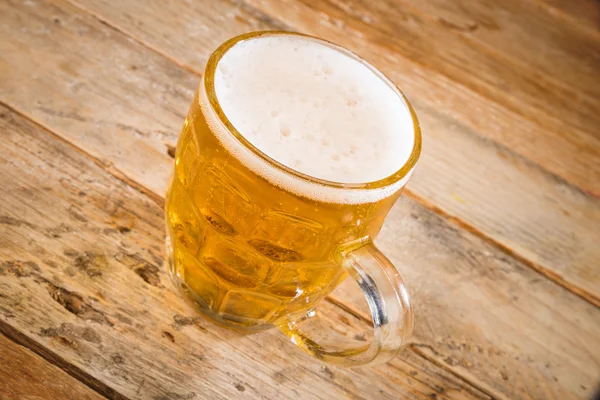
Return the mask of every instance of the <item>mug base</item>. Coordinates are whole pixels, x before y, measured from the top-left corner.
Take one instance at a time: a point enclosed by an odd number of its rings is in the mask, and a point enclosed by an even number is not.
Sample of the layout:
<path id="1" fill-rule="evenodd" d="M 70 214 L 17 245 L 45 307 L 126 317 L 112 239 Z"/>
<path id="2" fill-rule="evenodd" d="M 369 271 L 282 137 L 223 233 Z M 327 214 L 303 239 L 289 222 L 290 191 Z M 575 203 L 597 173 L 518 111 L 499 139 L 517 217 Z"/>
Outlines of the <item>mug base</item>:
<path id="1" fill-rule="evenodd" d="M 275 327 L 275 325 L 254 320 L 249 320 L 245 318 L 227 314 L 216 312 L 201 298 L 195 294 L 193 290 L 182 280 L 175 274 L 174 255 L 168 232 L 166 238 L 166 246 L 169 276 L 172 283 L 178 291 L 182 294 L 184 299 L 198 311 L 202 315 L 218 325 L 237 331 L 246 332 L 258 332 L 268 330 Z"/>

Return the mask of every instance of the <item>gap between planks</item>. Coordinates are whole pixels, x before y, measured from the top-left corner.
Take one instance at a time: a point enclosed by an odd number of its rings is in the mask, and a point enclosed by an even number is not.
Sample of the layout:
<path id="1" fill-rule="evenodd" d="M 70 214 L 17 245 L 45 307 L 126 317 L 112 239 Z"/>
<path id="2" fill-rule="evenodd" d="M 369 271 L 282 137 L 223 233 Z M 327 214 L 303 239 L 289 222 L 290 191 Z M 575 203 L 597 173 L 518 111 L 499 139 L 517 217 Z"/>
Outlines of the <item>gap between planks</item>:
<path id="1" fill-rule="evenodd" d="M 15 343 L 30 350 L 51 364 L 59 368 L 72 377 L 104 397 L 111 400 L 129 400 L 129 399 L 107 385 L 86 372 L 82 369 L 69 362 L 55 353 L 51 350 L 43 346 L 19 331 L 8 323 L 0 319 L 0 333 Z"/>
<path id="2" fill-rule="evenodd" d="M 6 322 L 0 319 L 0 334 L 3 334 L 12 341 L 30 350 L 103 396 L 111 400 L 130 400 L 104 383 L 35 341 L 28 337 Z M 162 207 L 164 206 L 164 198 L 129 178 L 119 170 L 113 167 L 112 163 L 104 161 L 94 156 L 57 134 L 47 127 L 0 100 L 0 105 L 4 106 L 25 120 L 32 123 L 54 139 L 59 141 L 91 160 L 104 171 L 132 188 Z M 504 396 L 493 389 L 481 384 L 476 380 L 463 375 L 426 353 L 420 350 L 418 344 L 408 344 L 405 349 L 416 356 L 434 364 L 454 376 L 466 385 L 474 388 L 493 399 L 505 400 Z M 353 307 L 330 295 L 325 299 L 331 304 L 345 311 L 372 326 L 372 320 Z M 166 151 L 173 158 L 175 148 L 167 144 Z"/>
<path id="3" fill-rule="evenodd" d="M 164 208 L 164 197 L 160 196 L 143 185 L 135 181 L 115 167 L 112 162 L 96 157 L 64 138 L 42 123 L 35 120 L 9 104 L 1 100 L 0 101 L 0 105 L 4 106 L 22 118 L 41 128 L 41 130 L 61 142 L 66 144 L 79 153 L 90 159 L 103 170 L 107 172 L 113 176 L 147 197 L 158 205 Z"/>
<path id="4" fill-rule="evenodd" d="M 462 381 L 486 394 L 495 400 L 510 400 L 508 397 L 485 384 L 476 378 L 472 378 L 469 374 L 464 371 L 459 372 L 455 369 L 449 369 L 444 362 L 440 362 L 438 358 L 434 356 L 438 354 L 430 345 L 424 344 L 410 343 L 406 346 L 409 350 L 448 372 Z M 427 349 L 428 351 L 423 350 L 423 348 Z M 429 354 L 430 351 L 433 355 Z"/>
<path id="5" fill-rule="evenodd" d="M 523 256 L 506 245 L 496 240 L 474 226 L 452 215 L 409 189 L 405 188 L 403 194 L 415 201 L 430 211 L 441 216 L 445 219 L 490 244 L 496 247 L 502 251 L 553 282 L 600 309 L 600 298 L 568 282 L 560 275 Z"/>

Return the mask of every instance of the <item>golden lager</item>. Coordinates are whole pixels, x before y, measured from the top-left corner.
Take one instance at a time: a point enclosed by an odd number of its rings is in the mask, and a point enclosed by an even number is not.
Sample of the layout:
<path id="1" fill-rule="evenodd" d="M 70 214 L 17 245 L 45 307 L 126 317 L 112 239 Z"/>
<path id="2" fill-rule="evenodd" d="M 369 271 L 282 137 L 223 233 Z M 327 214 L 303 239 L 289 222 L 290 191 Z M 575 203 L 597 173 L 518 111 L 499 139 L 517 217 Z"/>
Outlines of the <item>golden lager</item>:
<path id="1" fill-rule="evenodd" d="M 414 115 L 404 98 L 390 82 L 372 67 L 345 50 L 315 38 L 277 32 L 262 32 L 235 38 L 224 44 L 212 55 L 185 122 L 176 150 L 175 170 L 166 200 L 167 240 L 173 278 L 206 315 L 226 325 L 255 330 L 269 328 L 295 316 L 304 316 L 346 276 L 342 255 L 372 240 L 378 233 L 386 215 L 412 171 L 420 149 L 420 140 Z"/>

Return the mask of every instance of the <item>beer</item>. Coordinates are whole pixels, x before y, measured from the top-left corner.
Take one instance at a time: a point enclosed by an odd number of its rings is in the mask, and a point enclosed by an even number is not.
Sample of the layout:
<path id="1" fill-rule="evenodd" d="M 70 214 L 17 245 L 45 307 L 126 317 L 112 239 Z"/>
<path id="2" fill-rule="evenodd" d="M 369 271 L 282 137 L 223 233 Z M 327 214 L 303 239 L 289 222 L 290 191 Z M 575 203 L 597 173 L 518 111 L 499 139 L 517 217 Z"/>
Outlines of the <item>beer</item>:
<path id="1" fill-rule="evenodd" d="M 407 164 L 415 154 L 414 124 L 410 109 L 397 89 L 375 69 L 343 49 L 315 38 L 279 33 L 264 33 L 225 43 L 212 56 L 188 114 L 177 146 L 174 175 L 166 199 L 167 242 L 173 278 L 203 311 L 218 322 L 253 330 L 269 328 L 286 316 L 307 313 L 345 277 L 338 255 L 345 248 L 377 235 L 387 213 L 411 173 Z"/>

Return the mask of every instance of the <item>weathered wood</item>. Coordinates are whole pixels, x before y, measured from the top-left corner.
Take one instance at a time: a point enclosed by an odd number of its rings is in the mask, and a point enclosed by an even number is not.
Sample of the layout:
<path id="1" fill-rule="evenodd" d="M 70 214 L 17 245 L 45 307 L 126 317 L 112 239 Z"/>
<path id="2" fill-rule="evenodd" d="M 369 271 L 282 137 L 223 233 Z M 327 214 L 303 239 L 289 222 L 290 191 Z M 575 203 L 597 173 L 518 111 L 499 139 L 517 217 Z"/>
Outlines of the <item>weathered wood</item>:
<path id="1" fill-rule="evenodd" d="M 502 253 L 463 232 L 456 232 L 443 221 L 409 201 L 407 209 L 404 201 L 397 206 L 390 218 L 403 221 L 414 207 L 418 216 L 423 213 L 443 226 L 442 234 L 423 222 L 413 222 L 419 229 L 394 232 L 393 239 L 403 238 L 402 232 L 411 232 L 409 238 L 411 242 L 403 249 L 401 254 L 391 252 L 395 262 L 401 262 L 407 253 L 417 260 L 409 269 L 419 269 L 423 271 L 404 272 L 411 288 L 416 284 L 423 285 L 417 289 L 415 303 L 423 306 L 418 315 L 418 329 L 426 331 L 418 333 L 414 348 L 462 376 L 471 376 L 474 383 L 499 397 L 505 396 L 518 397 L 530 393 L 535 397 L 557 398 L 573 396 L 582 396 L 590 392 L 598 366 L 597 356 L 593 346 L 598 347 L 588 332 L 598 331 L 596 311 L 556 286 L 544 281 L 535 281 L 538 277 L 509 258 L 508 263 L 517 267 L 507 268 Z M 36 94 L 44 93 L 40 98 L 48 98 L 53 109 L 47 107 L 54 116 L 44 115 L 44 111 L 37 110 L 26 93 L 17 93 L 16 84 L 2 80 L 2 98 L 65 137 L 99 157 L 111 161 L 115 167 L 107 168 L 114 173 L 116 168 L 126 172 L 127 176 L 142 175 L 143 179 L 135 178 L 148 187 L 156 186 L 159 194 L 164 186 L 161 175 L 140 174 L 139 170 L 156 167 L 142 164 L 154 156 L 138 152 L 149 152 L 141 139 L 137 142 L 127 137 L 123 140 L 124 149 L 120 149 L 108 140 L 119 128 L 112 122 L 124 117 L 122 110 L 127 110 L 132 115 L 126 115 L 136 128 L 136 117 L 143 128 L 138 133 L 150 132 L 153 125 L 162 125 L 159 119 L 174 120 L 178 118 L 176 109 L 181 106 L 179 118 L 183 118 L 189 99 L 179 99 L 162 86 L 157 86 L 152 91 L 152 83 L 159 85 L 171 78 L 172 87 L 185 87 L 187 80 L 195 80 L 184 73 L 164 70 L 173 67 L 152 53 L 129 42 L 110 28 L 100 25 L 66 5 L 54 8 L 38 3 L 38 10 L 24 19 L 14 12 L 10 13 L 4 8 L 1 15 L 7 15 L 3 33 L 10 41 L 2 42 L 3 50 L 11 50 L 10 56 L 15 56 L 22 64 L 23 71 L 33 71 L 32 65 L 45 65 L 51 70 L 61 71 L 53 75 L 37 67 L 35 85 L 25 86 L 27 73 L 19 70 L 3 59 L 2 70 L 12 77 L 20 79 L 21 86 Z M 86 46 L 96 46 L 94 38 L 111 42 L 95 52 L 102 52 L 103 58 L 94 57 L 86 47 L 65 41 L 76 36 L 77 30 L 86 35 Z M 481 290 L 473 280 L 466 288 L 475 292 L 462 293 L 463 286 L 458 285 L 450 292 L 448 285 L 476 274 L 491 274 Z M 585 205 L 572 200 L 572 189 L 551 181 L 547 184 L 555 188 L 558 201 L 572 204 L 579 213 L 578 207 L 585 209 Z M 123 72 L 127 77 L 112 76 L 118 71 L 112 64 L 121 65 L 126 60 L 135 62 L 145 66 L 143 73 Z M 488 147 L 471 145 L 475 151 L 467 153 L 469 157 L 482 156 L 476 160 L 487 161 L 485 156 L 496 150 L 491 143 Z M 100 124 L 92 127 L 82 118 L 68 112 L 84 111 L 85 117 L 96 115 L 104 116 L 106 125 Z M 529 170 L 530 166 L 511 153 L 507 152 L 501 154 L 518 164 L 510 170 L 516 177 L 519 169 Z M 549 179 L 543 172 L 539 172 L 538 178 L 523 181 L 518 185 L 530 190 L 538 180 L 543 182 Z M 64 16 L 69 25 L 56 28 L 46 22 L 55 14 L 59 19 Z M 75 87 L 82 83 L 84 90 L 66 91 L 64 83 L 65 77 L 71 79 L 70 83 Z M 37 29 L 52 29 L 53 42 L 45 45 L 42 31 Z M 413 241 L 428 243 L 420 253 L 412 251 Z M 436 118 L 439 128 L 439 137 L 443 140 L 441 133 L 450 132 L 443 126 L 446 120 Z M 10 252 L 12 257 L 30 253 L 39 258 L 36 253 L 27 249 Z M 468 142 L 474 136 L 465 127 L 457 127 Z M 155 146 L 153 150 L 157 155 L 161 149 L 159 145 L 162 139 L 155 138 L 148 140 Z M 24 28 L 30 32 L 21 32 L 21 39 L 13 34 L 9 37 L 11 26 L 13 30 Z M 161 302 L 148 305 L 154 311 L 174 297 L 168 297 Z M 131 151 L 135 159 L 127 160 L 119 151 Z M 99 238 L 95 237 L 79 245 L 86 247 L 97 242 Z M 17 46 L 28 49 L 29 55 L 18 55 Z M 437 336 L 433 328 L 430 333 L 425 326 L 439 328 L 439 332 L 451 332 Z M 511 297 L 515 291 L 520 300 L 516 304 L 511 304 Z M 452 164 L 448 161 L 447 165 L 463 165 L 466 161 L 457 154 L 458 164 Z M 501 157 L 492 157 L 503 168 L 507 167 Z M 477 269 L 478 263 L 490 267 L 481 272 Z M 107 157 L 103 146 L 107 146 L 114 151 Z M 38 293 L 39 284 L 30 287 L 30 292 Z M 57 258 L 66 262 L 68 257 L 57 253 Z M 31 232 L 21 232 L 17 239 L 24 238 Z M 154 230 L 162 229 L 162 222 L 156 222 Z M 87 296 L 96 297 L 91 291 L 81 291 Z M 513 189 L 512 183 L 507 178 L 508 191 Z M 127 296 L 117 298 L 127 305 Z M 154 249 L 153 253 L 160 258 L 160 249 Z M 422 299 L 419 294 L 425 290 L 428 296 Z M 462 172 L 466 173 L 473 169 L 467 165 Z M 446 235 L 454 235 L 452 240 L 445 241 Z M 44 87 L 56 90 L 58 94 L 53 94 Z M 391 233 L 383 231 L 382 240 Z M 48 318 L 42 321 L 50 325 L 52 319 Z M 140 203 L 136 203 L 135 211 L 142 208 Z M 464 248 L 454 242 L 462 242 L 464 236 Z M 468 248 L 473 242 L 478 246 L 474 249 Z M 593 215 L 580 218 L 595 220 Z M 573 349 L 565 345 L 574 341 Z M 103 193 L 114 192 L 115 186 Z M 138 168 L 127 170 L 123 165 Z M 130 150 L 131 143 L 135 144 L 134 150 Z M 492 169 L 490 176 L 497 177 Z M 162 109 L 172 110 L 172 115 Z M 552 382 L 553 375 L 559 382 Z M 68 285 L 77 285 L 70 280 Z M 440 253 L 432 252 L 435 247 Z M 9 43 L 17 43 L 10 48 Z M 69 103 L 64 99 L 74 99 Z M 95 141 L 89 146 L 90 139 Z M 64 200 L 63 207 L 69 202 Z M 436 160 L 444 154 L 438 154 Z M 437 176 L 441 180 L 448 178 Z M 431 287 L 422 288 L 431 283 Z M 160 47 L 154 42 L 153 47 Z M 533 281 L 530 288 L 528 281 Z M 92 62 L 86 63 L 88 57 Z M 502 317 L 495 321 L 497 315 Z M 33 62 L 27 57 L 33 57 Z M 71 55 L 78 54 L 79 58 Z"/>
<path id="2" fill-rule="evenodd" d="M 53 400 L 66 399 L 99 400 L 104 398 L 54 365 L 49 363 L 31 351 L 13 342 L 0 333 L 0 399 L 7 400 Z"/>
<path id="3" fill-rule="evenodd" d="M 490 398 L 483 393 L 409 350 L 392 363 L 374 368 L 355 370 L 326 367 L 305 356 L 276 331 L 245 335 L 221 328 L 206 321 L 171 287 L 163 260 L 163 218 L 161 206 L 106 172 L 92 160 L 59 139 L 3 107 L 0 111 L 0 131 L 4 133 L 0 146 L 0 184 L 4 188 L 0 218 L 0 323 L 8 324 L 28 337 L 128 398 L 176 399 L 187 398 L 234 398 L 242 395 L 248 398 L 399 398 L 426 399 L 440 395 L 456 399 Z M 336 324 L 353 326 L 353 316 L 329 305 L 327 316 Z"/>
<path id="4" fill-rule="evenodd" d="M 171 168 L 164 143 L 173 144 L 198 79 L 192 75 L 69 6 L 41 3 L 33 10 L 24 6 L 4 9 L 7 60 L 2 64 L 2 99 L 102 160 L 116 173 L 121 173 L 155 193 L 163 194 Z M 600 202 L 561 181 L 504 147 L 480 138 L 477 133 L 421 98 L 418 89 L 412 99 L 418 110 L 425 134 L 423 159 L 414 178 L 409 184 L 410 193 L 430 207 L 459 220 L 465 226 L 510 251 L 536 269 L 596 304 L 600 304 L 600 277 L 596 265 L 600 250 L 594 243 L 599 240 Z M 85 4 L 122 29 L 135 31 L 140 40 L 178 60 L 180 64 L 196 67 L 201 66 L 217 42 L 240 31 L 254 28 L 270 18 L 233 7 L 219 9 L 210 17 L 204 16 L 202 3 L 185 4 L 174 0 L 168 7 L 175 15 L 185 15 L 180 25 L 157 19 L 168 14 L 157 9 L 149 10 L 134 2 L 125 2 L 123 12 L 100 2 Z M 319 30 L 313 25 L 319 22 L 304 8 L 289 8 L 287 14 L 297 16 L 298 29 L 320 34 L 350 47 L 361 49 L 403 87 L 415 89 L 411 80 L 405 78 L 400 64 L 396 67 L 376 53 L 386 54 L 385 50 L 370 49 L 368 44 L 337 29 L 334 24 Z M 215 42 L 191 41 L 177 29 L 174 35 L 169 27 L 198 26 L 206 20 Z M 600 170 L 591 165 L 575 162 L 571 165 L 583 165 L 591 175 Z M 228 15 L 236 24 L 218 24 L 223 15 Z M 439 87 L 438 93 L 444 94 L 453 91 L 448 85 L 448 92 Z M 506 119 L 491 115 L 500 125 Z M 273 6 L 273 11 L 284 13 L 286 9 Z M 77 34 L 83 31 L 87 34 L 82 40 Z M 34 100 L 31 95 L 45 93 Z M 416 85 L 425 80 L 416 77 Z M 51 31 L 51 36 L 37 32 Z M 42 61 L 47 68 L 38 68 Z"/>

